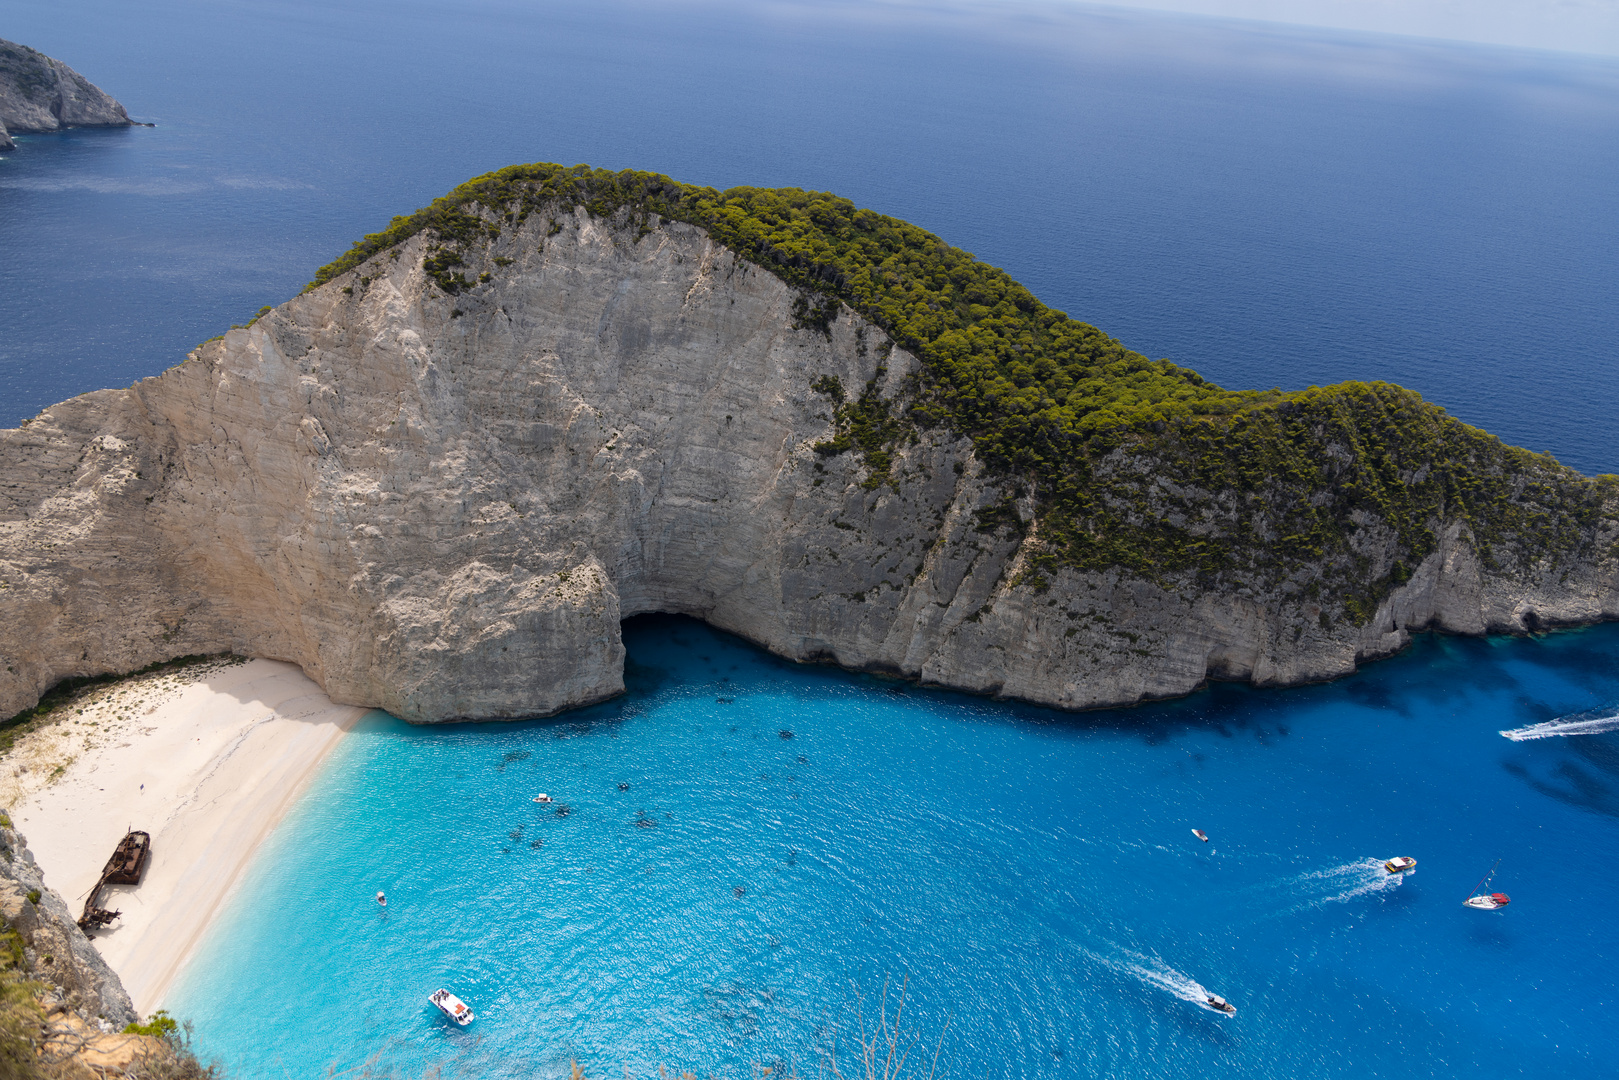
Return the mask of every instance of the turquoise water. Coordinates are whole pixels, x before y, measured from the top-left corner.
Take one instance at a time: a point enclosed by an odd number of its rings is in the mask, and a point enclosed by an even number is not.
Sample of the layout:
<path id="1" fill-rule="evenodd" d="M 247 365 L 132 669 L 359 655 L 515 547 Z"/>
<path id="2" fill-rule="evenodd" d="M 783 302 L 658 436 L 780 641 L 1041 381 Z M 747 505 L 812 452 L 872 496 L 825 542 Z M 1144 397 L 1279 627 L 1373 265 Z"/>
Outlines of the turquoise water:
<path id="1" fill-rule="evenodd" d="M 1423 638 L 1406 654 L 1335 684 L 1278 692 L 1219 685 L 1178 703 L 1070 717 L 788 664 L 690 620 L 647 616 L 626 624 L 631 693 L 600 707 L 526 724 L 417 729 L 376 713 L 346 739 L 267 845 L 168 1003 L 196 1023 L 201 1046 L 244 1077 L 310 1077 L 367 1066 L 377 1076 L 561 1077 L 575 1058 L 594 1077 L 655 1075 L 659 1066 L 733 1078 L 785 1062 L 811 1074 L 839 1030 L 848 1044 L 854 996 L 909 978 L 908 1021 L 956 1076 L 1182 1077 L 1612 1076 L 1619 1065 L 1613 1026 L 1619 951 L 1619 734 L 1510 742 L 1496 732 L 1619 702 L 1619 626 L 1518 641 Z M 1482 914 L 1459 903 L 1496 857 L 1510 908 Z M 471 1029 L 452 1030 L 424 1000 L 442 984 L 480 1013 Z M 1239 1014 L 1222 1019 L 1185 1001 L 1199 985 L 1233 1000 Z M 1413 877 L 1395 884 L 1375 864 L 1400 853 L 1420 860 Z M 530 802 L 542 791 L 571 812 Z"/>

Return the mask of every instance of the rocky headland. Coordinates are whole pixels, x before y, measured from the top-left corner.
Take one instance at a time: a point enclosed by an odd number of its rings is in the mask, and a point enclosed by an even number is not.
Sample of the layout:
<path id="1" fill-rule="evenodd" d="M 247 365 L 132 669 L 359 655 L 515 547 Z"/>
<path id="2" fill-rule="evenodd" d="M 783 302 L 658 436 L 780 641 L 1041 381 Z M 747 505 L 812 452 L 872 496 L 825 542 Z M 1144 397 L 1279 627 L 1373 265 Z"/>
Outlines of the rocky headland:
<path id="1" fill-rule="evenodd" d="M 1338 677 L 1402 648 L 1416 631 L 1521 632 L 1619 617 L 1619 478 L 1589 478 L 1467 426 L 1398 386 L 1359 383 L 1287 393 L 1231 393 L 1046 308 L 1008 277 L 916 228 L 813 192 L 696 189 L 653 175 L 526 165 L 481 178 L 357 245 L 300 296 L 202 346 L 164 375 L 65 401 L 0 437 L 0 716 L 28 707 L 55 682 L 194 653 L 230 652 L 296 662 L 337 702 L 380 707 L 411 721 L 537 716 L 609 697 L 624 689 L 620 619 L 641 612 L 685 612 L 787 656 L 1071 710 L 1185 695 L 1213 677 L 1279 686 Z"/>
<path id="2" fill-rule="evenodd" d="M 68 127 L 126 127 L 135 125 L 122 105 L 65 64 L 26 46 L 0 39 L 0 151 L 14 149 L 11 133 L 53 132 Z"/>

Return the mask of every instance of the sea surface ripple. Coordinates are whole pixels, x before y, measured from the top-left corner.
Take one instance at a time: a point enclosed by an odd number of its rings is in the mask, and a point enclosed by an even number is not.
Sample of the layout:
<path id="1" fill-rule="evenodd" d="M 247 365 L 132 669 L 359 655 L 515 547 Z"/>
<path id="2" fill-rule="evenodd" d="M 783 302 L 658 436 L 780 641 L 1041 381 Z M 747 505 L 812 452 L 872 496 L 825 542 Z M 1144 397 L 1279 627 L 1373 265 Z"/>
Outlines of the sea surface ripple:
<path id="1" fill-rule="evenodd" d="M 907 982 L 906 1023 L 955 1075 L 1347 1077 L 1457 1075 L 1599 1078 L 1619 1069 L 1610 1015 L 1619 998 L 1619 921 L 1606 916 L 1619 881 L 1619 734 L 1513 743 L 1496 733 L 1619 695 L 1619 625 L 1522 640 L 1421 639 L 1410 652 L 1336 684 L 1275 692 L 1219 684 L 1182 702 L 1072 717 L 786 663 L 691 620 L 656 615 L 627 623 L 630 692 L 618 701 L 543 722 L 419 728 L 376 713 L 346 740 L 261 854 L 167 1003 L 196 1024 L 200 1046 L 244 1076 L 312 1076 L 355 1068 L 393 1076 L 563 1077 L 576 1059 L 590 1077 L 682 1072 L 742 1079 L 784 1064 L 810 1075 L 834 1046 L 848 1053 L 858 1014 Z M 1460 902 L 1497 857 L 1510 909 L 1477 913 Z M 425 999 L 444 985 L 480 1014 L 468 1030 L 451 1029 Z M 1390 877 L 1380 864 L 1398 854 L 1419 859 L 1415 873 Z M 1239 1009 L 1225 1018 L 1195 1004 L 1213 992 Z"/>

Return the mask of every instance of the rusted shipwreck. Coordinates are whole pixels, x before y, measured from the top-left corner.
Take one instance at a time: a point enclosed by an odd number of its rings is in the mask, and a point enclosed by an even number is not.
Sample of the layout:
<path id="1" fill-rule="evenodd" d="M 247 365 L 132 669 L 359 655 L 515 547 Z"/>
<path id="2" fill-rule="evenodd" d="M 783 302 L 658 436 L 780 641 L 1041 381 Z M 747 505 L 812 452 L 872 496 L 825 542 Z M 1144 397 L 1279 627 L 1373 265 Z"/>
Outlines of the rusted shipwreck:
<path id="1" fill-rule="evenodd" d="M 96 884 L 90 892 L 77 925 L 88 934 L 93 929 L 107 926 L 121 916 L 121 911 L 106 909 L 100 905 L 102 893 L 106 886 L 115 884 L 138 885 L 150 860 L 150 837 L 147 832 L 130 830 L 119 842 Z"/>

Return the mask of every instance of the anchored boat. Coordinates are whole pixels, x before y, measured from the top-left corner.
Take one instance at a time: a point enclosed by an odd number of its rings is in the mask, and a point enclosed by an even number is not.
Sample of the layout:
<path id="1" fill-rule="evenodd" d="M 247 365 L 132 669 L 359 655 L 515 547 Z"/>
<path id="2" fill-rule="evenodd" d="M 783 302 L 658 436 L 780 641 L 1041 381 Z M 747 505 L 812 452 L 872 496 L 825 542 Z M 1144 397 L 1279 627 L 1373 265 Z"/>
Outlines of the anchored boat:
<path id="1" fill-rule="evenodd" d="M 1208 835 L 1201 829 L 1194 828 L 1190 831 L 1201 841 L 1205 843 L 1209 841 Z"/>
<path id="2" fill-rule="evenodd" d="M 1495 865 L 1479 882 L 1464 901 L 1464 905 L 1475 909 L 1486 910 L 1494 910 L 1507 906 L 1511 901 L 1506 894 L 1498 892 L 1485 892 L 1501 861 L 1498 859 Z"/>
<path id="3" fill-rule="evenodd" d="M 1387 860 L 1384 864 L 1386 871 L 1392 875 L 1407 872 L 1413 870 L 1417 864 L 1414 858 L 1401 856 Z"/>
<path id="4" fill-rule="evenodd" d="M 445 989 L 441 988 L 430 995 L 429 1000 L 447 1017 L 460 1026 L 465 1026 L 471 1023 L 475 1016 L 470 1008 L 456 996 Z"/>

